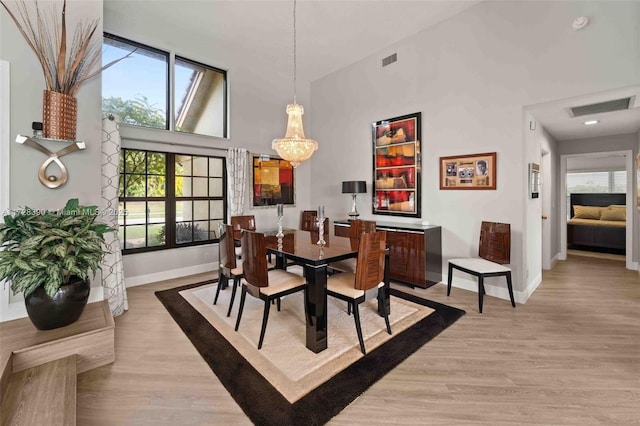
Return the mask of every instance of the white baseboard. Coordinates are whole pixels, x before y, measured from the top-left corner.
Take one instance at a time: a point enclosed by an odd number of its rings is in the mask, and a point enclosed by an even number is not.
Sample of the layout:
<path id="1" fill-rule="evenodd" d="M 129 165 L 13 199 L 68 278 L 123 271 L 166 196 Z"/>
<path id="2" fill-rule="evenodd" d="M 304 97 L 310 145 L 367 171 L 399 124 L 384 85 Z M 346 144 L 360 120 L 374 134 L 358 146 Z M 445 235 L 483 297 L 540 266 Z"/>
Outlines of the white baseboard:
<path id="1" fill-rule="evenodd" d="M 529 282 L 524 292 L 520 292 L 524 299 L 525 300 L 519 303 L 525 303 L 528 299 L 534 292 L 539 286 L 542 282 L 542 273 L 540 273 Z"/>
<path id="2" fill-rule="evenodd" d="M 127 288 L 166 280 L 171 279 L 178 278 L 190 275 L 207 272 L 212 272 L 217 270 L 217 262 L 208 263 L 182 268 L 155 273 L 142 275 L 131 277 L 125 277 L 125 285 Z"/>

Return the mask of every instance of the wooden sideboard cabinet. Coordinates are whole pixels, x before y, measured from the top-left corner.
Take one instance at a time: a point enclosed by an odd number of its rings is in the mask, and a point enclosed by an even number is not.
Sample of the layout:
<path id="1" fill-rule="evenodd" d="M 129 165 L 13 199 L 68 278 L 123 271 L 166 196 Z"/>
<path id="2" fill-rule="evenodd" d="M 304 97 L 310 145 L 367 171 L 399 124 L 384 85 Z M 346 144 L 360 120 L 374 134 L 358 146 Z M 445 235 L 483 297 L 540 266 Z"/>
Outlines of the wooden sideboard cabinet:
<path id="1" fill-rule="evenodd" d="M 376 222 L 376 229 L 387 231 L 387 244 L 389 248 L 389 268 L 388 275 L 391 280 L 418 287 L 426 288 L 442 281 L 442 254 L 441 227 L 432 225 L 418 225 L 383 222 Z M 334 221 L 334 231 L 337 236 L 349 237 L 349 221 Z"/>

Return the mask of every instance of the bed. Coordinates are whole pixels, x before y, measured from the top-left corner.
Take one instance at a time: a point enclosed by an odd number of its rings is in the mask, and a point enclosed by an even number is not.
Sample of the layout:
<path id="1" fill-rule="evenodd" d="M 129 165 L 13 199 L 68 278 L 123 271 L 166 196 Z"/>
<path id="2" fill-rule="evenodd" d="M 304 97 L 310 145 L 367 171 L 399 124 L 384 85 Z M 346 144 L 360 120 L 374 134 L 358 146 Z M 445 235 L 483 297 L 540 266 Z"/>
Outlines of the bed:
<path id="1" fill-rule="evenodd" d="M 626 240 L 626 194 L 602 193 L 575 193 L 570 195 L 570 209 L 571 217 L 567 224 L 567 242 L 569 248 L 584 249 L 600 251 L 607 251 L 621 254 L 625 254 Z"/>

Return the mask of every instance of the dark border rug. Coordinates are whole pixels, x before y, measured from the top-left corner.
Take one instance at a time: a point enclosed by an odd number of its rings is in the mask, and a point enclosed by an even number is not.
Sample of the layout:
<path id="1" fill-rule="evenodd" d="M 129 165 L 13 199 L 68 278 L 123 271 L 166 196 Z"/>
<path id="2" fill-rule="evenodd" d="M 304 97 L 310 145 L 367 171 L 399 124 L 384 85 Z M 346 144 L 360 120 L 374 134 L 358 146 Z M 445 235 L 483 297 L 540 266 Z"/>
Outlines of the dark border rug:
<path id="1" fill-rule="evenodd" d="M 193 284 L 156 292 L 156 295 L 234 399 L 254 424 L 262 425 L 319 425 L 327 422 L 377 381 L 425 344 L 464 315 L 465 311 L 391 289 L 393 296 L 432 308 L 436 311 L 372 351 L 294 403 L 290 403 L 245 359 L 235 349 L 209 322 L 177 292 L 217 281 L 211 280 Z"/>

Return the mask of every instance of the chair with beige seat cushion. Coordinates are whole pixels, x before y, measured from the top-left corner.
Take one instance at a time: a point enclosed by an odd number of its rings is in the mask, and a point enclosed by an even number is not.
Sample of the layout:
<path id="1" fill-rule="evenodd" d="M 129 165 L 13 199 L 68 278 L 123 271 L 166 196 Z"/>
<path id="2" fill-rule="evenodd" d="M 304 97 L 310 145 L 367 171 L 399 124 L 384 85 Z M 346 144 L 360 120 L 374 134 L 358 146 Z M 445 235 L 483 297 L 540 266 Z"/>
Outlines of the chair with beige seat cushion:
<path id="1" fill-rule="evenodd" d="M 386 240 L 386 230 L 362 234 L 359 239 L 357 267 L 355 273 L 347 272 L 330 276 L 327 280 L 327 294 L 345 301 L 353 308 L 354 318 L 361 351 L 366 355 L 359 314 L 359 305 L 366 300 L 375 298 L 379 300 L 378 306 L 386 308 L 387 304 L 382 299 L 385 292 L 380 291 L 384 286 L 384 275 Z M 384 311 L 384 316 L 387 333 L 392 334 L 389 321 L 389 311 Z"/>
<path id="2" fill-rule="evenodd" d="M 239 241 L 241 237 L 242 230 L 247 230 L 256 231 L 256 223 L 254 215 L 237 215 L 235 216 L 231 216 L 230 222 L 233 229 L 233 237 L 235 242 L 236 252 L 236 256 L 240 257 L 241 253 L 240 244 L 236 242 Z"/>
<path id="3" fill-rule="evenodd" d="M 222 231 L 219 240 L 219 257 L 220 261 L 219 268 L 219 280 L 213 304 L 216 305 L 221 289 L 228 286 L 229 281 L 231 281 L 232 289 L 230 301 L 227 313 L 228 318 L 230 315 L 235 298 L 237 288 L 243 275 L 242 262 L 236 259 L 235 251 L 235 247 L 233 235 L 233 228 L 231 225 L 221 224 Z"/>
<path id="4" fill-rule="evenodd" d="M 301 215 L 299 229 L 305 231 L 318 231 L 317 214 L 317 210 L 301 210 Z M 329 225 L 329 218 L 325 217 L 324 221 L 324 225 L 325 233 L 328 229 Z"/>
<path id="5" fill-rule="evenodd" d="M 235 330 L 239 328 L 247 294 L 265 301 L 260 337 L 257 348 L 261 350 L 267 325 L 271 302 L 277 300 L 277 306 L 280 311 L 280 298 L 286 295 L 305 290 L 306 284 L 305 278 L 299 275 L 279 269 L 268 270 L 265 241 L 264 234 L 245 230 L 242 234 L 241 241 L 244 276 L 242 280 L 242 291 L 239 310 Z"/>
<path id="6" fill-rule="evenodd" d="M 376 221 L 359 220 L 350 220 L 349 236 L 353 246 L 357 247 L 359 243 L 359 239 L 362 234 L 374 232 L 376 231 Z M 355 273 L 357 260 L 355 257 L 347 259 L 329 264 L 329 267 L 337 271 Z"/>
<path id="7" fill-rule="evenodd" d="M 449 259 L 447 296 L 450 295 L 452 284 L 453 268 L 478 277 L 478 283 L 479 312 L 482 313 L 483 305 L 483 297 L 485 293 L 484 284 L 485 277 L 505 276 L 512 306 L 515 308 L 515 304 L 512 285 L 511 273 L 511 269 L 504 265 L 510 263 L 510 225 L 503 223 L 487 222 L 483 221 L 481 227 L 479 250 L 479 258 Z"/>

